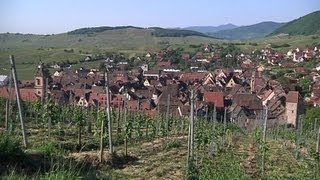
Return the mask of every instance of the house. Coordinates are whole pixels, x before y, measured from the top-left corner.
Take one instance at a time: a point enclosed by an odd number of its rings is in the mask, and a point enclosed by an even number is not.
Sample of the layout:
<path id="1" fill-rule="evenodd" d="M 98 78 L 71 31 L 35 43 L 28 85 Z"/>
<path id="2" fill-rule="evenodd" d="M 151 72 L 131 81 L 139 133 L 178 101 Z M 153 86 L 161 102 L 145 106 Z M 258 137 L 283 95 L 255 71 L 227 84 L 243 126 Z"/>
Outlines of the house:
<path id="1" fill-rule="evenodd" d="M 187 72 L 189 73 L 185 73 L 181 74 L 180 79 L 182 81 L 188 84 L 201 83 L 210 83 L 208 82 L 212 81 L 213 75 L 211 73 L 205 72 Z"/>
<path id="2" fill-rule="evenodd" d="M 190 58 L 190 54 L 186 53 L 185 53 L 181 55 L 181 58 L 185 61 L 189 60 Z"/>
<path id="3" fill-rule="evenodd" d="M 147 53 L 145 56 L 146 58 L 150 58 L 151 57 L 151 53 Z"/>
<path id="4" fill-rule="evenodd" d="M 203 101 L 207 104 L 213 103 L 216 107 L 216 108 L 220 108 L 220 109 L 224 108 L 224 96 L 223 92 L 204 92 L 203 99 Z"/>
<path id="5" fill-rule="evenodd" d="M 161 68 L 165 69 L 172 68 L 171 64 L 172 65 L 173 64 L 169 61 L 159 61 L 157 64 L 158 67 Z"/>
<path id="6" fill-rule="evenodd" d="M 291 61 L 298 63 L 300 63 L 304 61 L 304 57 L 302 56 L 298 56 L 298 58 L 295 52 L 293 55 L 293 60 Z"/>
<path id="7" fill-rule="evenodd" d="M 7 85 L 9 81 L 9 77 L 5 75 L 0 75 L 0 86 L 2 86 Z"/>
<path id="8" fill-rule="evenodd" d="M 91 61 L 92 59 L 92 57 L 90 56 L 86 56 L 84 59 L 84 61 Z"/>
<path id="9" fill-rule="evenodd" d="M 147 71 L 144 71 L 143 73 L 143 77 L 148 78 L 154 78 L 158 80 L 160 76 L 160 71 L 158 70 L 151 70 Z"/>
<path id="10" fill-rule="evenodd" d="M 140 66 L 143 71 L 144 72 L 149 70 L 149 68 L 148 64 L 142 64 L 142 66 Z"/>
<path id="11" fill-rule="evenodd" d="M 62 67 L 58 64 L 56 64 L 51 67 L 55 69 L 60 69 Z"/>
<path id="12" fill-rule="evenodd" d="M 236 77 L 231 77 L 229 81 L 227 82 L 226 86 L 227 88 L 231 88 L 235 87 L 236 84 L 240 84 L 239 83 Z"/>
<path id="13" fill-rule="evenodd" d="M 225 56 L 227 58 L 232 58 L 233 57 L 230 53 Z"/>
<path id="14" fill-rule="evenodd" d="M 297 125 L 298 118 L 300 111 L 300 96 L 298 91 L 289 91 L 286 98 L 286 114 L 287 124 L 290 124 L 296 127 Z"/>
<path id="15" fill-rule="evenodd" d="M 262 120 L 263 107 L 262 102 L 258 97 L 256 94 L 235 94 L 233 97 L 232 104 L 229 108 L 230 115 L 231 121 L 236 123 L 240 125 L 242 127 L 249 130 L 261 125 L 263 121 Z"/>
<path id="16" fill-rule="evenodd" d="M 320 64 L 318 64 L 315 69 L 318 71 L 320 71 Z"/>

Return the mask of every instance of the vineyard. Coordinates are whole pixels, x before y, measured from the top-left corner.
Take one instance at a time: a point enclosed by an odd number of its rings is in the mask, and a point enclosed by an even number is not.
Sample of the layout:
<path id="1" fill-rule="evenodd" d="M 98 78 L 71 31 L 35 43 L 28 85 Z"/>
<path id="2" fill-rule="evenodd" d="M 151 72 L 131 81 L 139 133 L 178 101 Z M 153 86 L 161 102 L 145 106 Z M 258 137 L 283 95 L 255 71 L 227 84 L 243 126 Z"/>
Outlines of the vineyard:
<path id="1" fill-rule="evenodd" d="M 74 106 L 64 106 L 56 105 L 49 99 L 46 104 L 23 102 L 22 115 L 26 125 L 27 147 L 23 146 L 22 134 L 16 104 L 12 104 L 10 108 L 6 107 L 8 101 L 1 98 L 0 105 L 0 133 L 0 173 L 1 179 L 76 179 L 80 178 L 89 179 L 270 179 L 317 179 L 319 171 L 319 121 L 304 121 L 304 117 L 300 118 L 300 124 L 296 129 L 284 126 L 269 128 L 266 124 L 249 132 L 232 123 L 228 122 L 226 114 L 218 119 L 215 114 L 210 112 L 203 117 L 194 117 L 194 130 L 190 129 L 190 118 L 180 118 L 172 117 L 168 114 L 152 118 L 139 113 L 130 112 L 125 109 L 111 109 L 111 132 L 109 132 L 106 109 L 97 107 L 87 109 Z M 109 135 L 112 136 L 113 151 L 110 152 Z M 102 160 L 100 149 L 103 145 Z"/>

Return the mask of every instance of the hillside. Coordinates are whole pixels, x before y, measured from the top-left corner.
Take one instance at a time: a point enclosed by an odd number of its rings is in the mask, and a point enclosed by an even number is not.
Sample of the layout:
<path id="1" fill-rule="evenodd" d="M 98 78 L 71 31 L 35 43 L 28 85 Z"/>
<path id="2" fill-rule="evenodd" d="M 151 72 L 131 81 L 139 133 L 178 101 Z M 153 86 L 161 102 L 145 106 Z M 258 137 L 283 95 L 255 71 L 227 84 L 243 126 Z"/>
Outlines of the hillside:
<path id="1" fill-rule="evenodd" d="M 149 51 L 155 52 L 170 46 L 182 46 L 187 50 L 190 44 L 215 43 L 221 41 L 196 32 L 148 28 L 124 27 L 126 28 L 109 29 L 111 28 L 89 28 L 81 29 L 60 34 L 48 35 L 20 34 L 19 33 L 15 34 L 10 33 L 0 34 L 0 74 L 4 74 L 8 73 L 9 65 L 9 55 L 11 54 L 15 55 L 17 65 L 17 69 L 20 74 L 21 79 L 30 79 L 33 75 L 35 65 L 41 59 L 44 63 L 56 61 L 57 62 L 70 60 L 71 61 L 84 59 L 87 54 L 95 54 L 109 52 L 123 53 L 128 57 L 139 56 L 143 55 Z M 201 36 L 196 36 L 196 34 L 203 35 Z M 194 32 L 194 35 L 189 34 Z"/>
<path id="2" fill-rule="evenodd" d="M 283 33 L 291 35 L 310 35 L 318 33 L 320 33 L 320 11 L 315 11 L 317 12 L 314 12 L 294 20 L 289 22 L 285 25 L 277 29 L 269 35 L 275 35 L 281 33 Z"/>
<path id="3" fill-rule="evenodd" d="M 242 26 L 234 29 L 226 30 L 219 31 L 215 33 L 210 33 L 212 36 L 225 39 L 234 40 L 239 39 L 241 40 L 258 38 L 263 37 L 269 34 L 275 30 L 283 25 L 284 25 L 284 23 L 268 22 L 262 22 L 260 23 L 248 26 Z"/>
<path id="4" fill-rule="evenodd" d="M 187 30 L 198 31 L 196 32 L 206 33 L 204 34 L 208 33 L 212 33 L 217 32 L 223 30 L 233 29 L 239 27 L 237 26 L 229 23 L 229 24 L 222 25 L 216 26 L 192 26 L 183 28 L 183 29 Z"/>
<path id="5" fill-rule="evenodd" d="M 0 34 L 0 62 L 7 61 L 9 54 L 15 54 L 18 59 L 23 59 L 27 62 L 42 59 L 45 61 L 72 59 L 81 57 L 86 53 L 93 53 L 101 51 L 112 51 L 134 53 L 144 52 L 152 50 L 156 51 L 169 45 L 182 44 L 187 44 L 213 43 L 219 41 L 213 38 L 197 32 L 191 31 L 168 30 L 159 28 L 158 29 L 148 28 L 150 29 L 128 27 L 130 28 L 121 28 L 101 31 L 96 29 L 81 29 L 65 33 L 53 35 L 14 34 L 7 33 L 5 34 Z M 74 52 L 66 52 L 63 50 L 72 48 Z"/>

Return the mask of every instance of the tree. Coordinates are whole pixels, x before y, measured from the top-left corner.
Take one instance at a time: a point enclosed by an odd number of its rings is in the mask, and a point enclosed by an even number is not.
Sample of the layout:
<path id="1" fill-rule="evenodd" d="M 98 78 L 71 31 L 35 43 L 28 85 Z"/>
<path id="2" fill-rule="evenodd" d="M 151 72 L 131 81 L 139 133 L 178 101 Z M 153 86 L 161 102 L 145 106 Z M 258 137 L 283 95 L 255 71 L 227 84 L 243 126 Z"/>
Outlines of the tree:
<path id="1" fill-rule="evenodd" d="M 299 88 L 301 92 L 301 94 L 305 95 L 306 94 L 309 92 L 309 87 L 311 82 L 310 81 L 308 77 L 303 77 L 299 79 L 298 84 Z"/>
<path id="2" fill-rule="evenodd" d="M 291 84 L 289 79 L 283 76 L 281 78 L 280 76 L 277 80 L 284 88 L 285 89 L 290 89 Z"/>
<path id="3" fill-rule="evenodd" d="M 319 127 L 320 123 L 320 108 L 318 107 L 319 108 L 315 108 L 311 107 L 313 108 L 308 108 L 304 117 L 304 121 L 303 126 L 305 130 L 313 130 L 316 117 L 317 118 L 319 119 L 315 122 L 317 123 L 316 126 Z"/>

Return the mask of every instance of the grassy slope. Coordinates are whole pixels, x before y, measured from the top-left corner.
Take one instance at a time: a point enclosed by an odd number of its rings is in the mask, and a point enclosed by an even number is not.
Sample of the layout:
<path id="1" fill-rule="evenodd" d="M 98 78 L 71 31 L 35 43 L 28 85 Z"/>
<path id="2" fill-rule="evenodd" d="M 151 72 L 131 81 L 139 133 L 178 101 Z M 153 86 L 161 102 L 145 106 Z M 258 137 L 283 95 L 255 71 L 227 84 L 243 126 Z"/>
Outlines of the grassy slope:
<path id="1" fill-rule="evenodd" d="M 285 33 L 291 35 L 309 35 L 317 33 L 320 33 L 320 11 L 315 11 L 317 12 L 314 12 L 294 20 L 289 22 L 285 25 L 275 30 L 271 35 L 273 35 L 281 33 Z"/>
<path id="2" fill-rule="evenodd" d="M 298 48 L 296 47 L 303 48 L 307 46 L 312 46 L 316 44 L 319 44 L 320 40 L 320 36 L 318 35 L 302 36 L 304 35 L 298 35 L 296 36 L 273 36 L 251 40 L 243 41 L 247 44 L 239 46 L 245 51 L 250 51 L 263 48 L 271 44 L 281 45 L 283 44 L 287 44 L 291 45 L 288 47 L 284 47 L 275 49 L 284 52 L 289 51 L 287 50 Z M 255 43 L 259 44 L 257 46 L 253 46 L 248 43 Z"/>
<path id="3" fill-rule="evenodd" d="M 221 40 L 215 40 L 217 39 L 196 36 L 180 37 L 155 37 L 150 34 L 155 30 L 151 29 L 144 29 L 129 28 L 125 29 L 122 29 L 106 31 L 89 35 L 83 34 L 76 35 L 60 34 L 47 36 L 43 35 L 32 35 L 10 34 L 0 34 L 0 74 L 5 74 L 9 66 L 8 58 L 10 54 L 14 54 L 16 58 L 18 73 L 19 71 L 21 79 L 31 79 L 34 71 L 35 64 L 39 62 L 40 58 L 43 62 L 73 60 L 78 60 L 84 58 L 86 53 L 91 54 L 102 52 L 111 51 L 123 53 L 129 56 L 141 55 L 149 51 L 157 51 L 165 47 L 170 46 L 182 45 L 187 47 L 188 44 L 215 43 Z M 72 54 L 64 51 L 66 49 L 72 49 L 75 51 Z M 21 63 L 31 63 L 27 65 Z"/>

